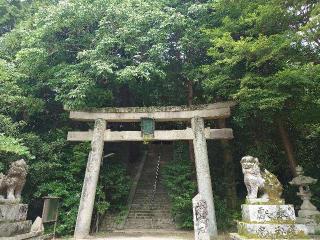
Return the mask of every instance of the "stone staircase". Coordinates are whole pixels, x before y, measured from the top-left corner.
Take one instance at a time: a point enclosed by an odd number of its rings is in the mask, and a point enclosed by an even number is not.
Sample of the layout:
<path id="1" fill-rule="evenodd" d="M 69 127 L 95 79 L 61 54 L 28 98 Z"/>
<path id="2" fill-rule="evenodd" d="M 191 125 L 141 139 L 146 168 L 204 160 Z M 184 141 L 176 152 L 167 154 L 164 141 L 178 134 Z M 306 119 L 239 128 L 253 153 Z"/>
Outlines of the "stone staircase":
<path id="1" fill-rule="evenodd" d="M 164 165 L 172 156 L 172 145 L 150 144 L 147 157 L 136 191 L 128 216 L 123 229 L 167 229 L 174 230 L 176 227 L 171 216 L 170 209 L 171 209 L 168 195 L 163 184 L 161 175 Z M 158 160 L 159 152 L 161 157 L 159 177 L 153 202 L 151 201 L 153 193 L 153 184 L 154 186 L 156 168 Z"/>

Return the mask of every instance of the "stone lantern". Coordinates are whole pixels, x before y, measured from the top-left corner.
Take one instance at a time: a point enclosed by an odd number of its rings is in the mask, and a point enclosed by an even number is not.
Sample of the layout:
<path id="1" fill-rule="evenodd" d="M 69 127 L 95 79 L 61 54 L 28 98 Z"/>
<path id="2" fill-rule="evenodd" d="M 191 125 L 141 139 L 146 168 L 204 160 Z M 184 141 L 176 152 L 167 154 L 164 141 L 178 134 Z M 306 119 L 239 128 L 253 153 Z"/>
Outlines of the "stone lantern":
<path id="1" fill-rule="evenodd" d="M 308 228 L 309 233 L 312 234 L 320 230 L 320 213 L 317 209 L 311 202 L 310 199 L 311 201 L 312 194 L 309 186 L 316 183 L 317 179 L 303 175 L 304 173 L 303 169 L 300 165 L 296 167 L 297 176 L 290 182 L 288 182 L 292 185 L 298 186 L 299 190 L 297 194 L 301 199 L 303 202 L 298 213 L 298 215 L 297 222 L 305 224 Z"/>

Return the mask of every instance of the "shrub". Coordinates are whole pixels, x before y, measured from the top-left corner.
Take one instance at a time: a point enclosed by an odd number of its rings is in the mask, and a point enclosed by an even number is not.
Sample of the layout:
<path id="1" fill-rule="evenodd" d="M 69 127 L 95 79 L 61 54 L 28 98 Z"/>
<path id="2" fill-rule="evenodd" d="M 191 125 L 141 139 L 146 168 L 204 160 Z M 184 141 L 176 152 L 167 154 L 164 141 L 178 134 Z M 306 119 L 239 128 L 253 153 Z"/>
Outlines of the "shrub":
<path id="1" fill-rule="evenodd" d="M 171 200 L 172 206 L 172 213 L 177 223 L 181 228 L 185 229 L 189 229 L 193 228 L 192 202 L 192 198 L 195 196 L 196 190 L 196 184 L 193 180 L 192 164 L 188 156 L 188 145 L 181 143 L 176 143 L 174 146 L 174 153 L 173 160 L 166 165 L 164 172 L 164 182 L 169 194 Z"/>

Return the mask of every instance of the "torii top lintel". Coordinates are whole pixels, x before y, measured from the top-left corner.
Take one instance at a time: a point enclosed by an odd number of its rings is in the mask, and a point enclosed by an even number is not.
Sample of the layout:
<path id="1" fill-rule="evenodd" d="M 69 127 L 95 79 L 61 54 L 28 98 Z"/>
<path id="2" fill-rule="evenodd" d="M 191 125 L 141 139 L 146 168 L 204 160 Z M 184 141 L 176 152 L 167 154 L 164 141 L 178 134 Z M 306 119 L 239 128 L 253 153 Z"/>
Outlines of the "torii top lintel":
<path id="1" fill-rule="evenodd" d="M 141 121 L 141 118 L 151 118 L 157 121 L 190 121 L 190 119 L 196 116 L 206 119 L 219 119 L 228 118 L 230 115 L 230 108 L 236 104 L 233 102 L 218 102 L 218 103 L 203 105 L 181 106 L 150 107 L 139 107 L 117 108 L 88 109 L 80 111 L 70 111 L 70 118 L 75 120 L 82 121 L 94 121 L 97 119 L 103 119 L 109 122 L 137 122 Z"/>

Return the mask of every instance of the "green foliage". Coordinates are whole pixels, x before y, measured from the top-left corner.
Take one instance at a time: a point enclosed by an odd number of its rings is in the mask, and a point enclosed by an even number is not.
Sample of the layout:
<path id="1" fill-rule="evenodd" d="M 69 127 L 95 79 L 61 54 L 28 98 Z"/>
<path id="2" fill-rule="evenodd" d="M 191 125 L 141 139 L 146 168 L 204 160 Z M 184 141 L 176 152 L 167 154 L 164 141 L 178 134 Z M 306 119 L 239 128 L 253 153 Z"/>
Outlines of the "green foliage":
<path id="1" fill-rule="evenodd" d="M 315 0 L 219 0 L 215 1 L 93 0 L 74 0 L 64 1 L 50 0 L 10 1 L 0 0 L 0 141 L 1 171 L 7 169 L 9 162 L 24 156 L 30 165 L 30 172 L 23 195 L 25 202 L 32 202 L 38 197 L 51 194 L 63 197 L 58 228 L 58 234 L 72 233 L 74 226 L 89 148 L 88 144 L 71 145 L 66 142 L 67 131 L 71 129 L 85 129 L 92 126 L 85 124 L 71 125 L 63 106 L 74 109 L 93 107 L 120 106 L 181 105 L 191 101 L 195 104 L 232 99 L 239 103 L 233 110 L 230 125 L 234 130 L 233 152 L 238 183 L 243 181 L 238 161 L 243 155 L 250 154 L 259 157 L 264 167 L 278 175 L 283 183 L 289 182 L 291 177 L 277 126 L 282 122 L 292 143 L 297 162 L 303 166 L 307 174 L 316 177 L 319 171 L 320 105 L 319 1 Z M 196 191 L 192 169 L 185 145 L 177 145 L 174 158 L 165 171 L 166 182 L 173 204 L 173 212 L 184 228 L 190 228 L 192 224 L 191 200 Z M 106 161 L 101 172 L 100 184 L 97 189 L 96 213 L 101 215 L 106 211 L 123 211 L 129 184 L 123 167 Z M 220 179 L 213 182 L 219 228 L 228 227 L 234 213 L 225 207 Z M 217 149 L 217 153 L 209 157 L 213 173 L 213 179 L 217 179 L 222 169 L 221 149 Z M 295 190 L 284 183 L 287 202 L 296 202 Z M 314 203 L 320 208 L 319 184 L 315 184 Z M 243 185 L 237 185 L 241 198 L 245 192 Z"/>
<path id="2" fill-rule="evenodd" d="M 20 156 L 24 156 L 30 158 L 32 158 L 32 156 L 29 151 L 29 149 L 22 144 L 21 145 L 21 140 L 10 137 L 7 137 L 1 134 L 0 135 L 0 152 L 11 153 L 13 153 Z"/>
<path id="3" fill-rule="evenodd" d="M 61 235 L 71 233 L 74 229 L 75 222 L 78 210 L 83 179 L 86 164 L 87 156 L 89 149 L 89 144 L 79 144 L 74 146 L 70 155 L 60 155 L 61 159 L 52 164 L 38 163 L 31 166 L 36 175 L 46 170 L 47 175 L 44 175 L 45 181 L 41 181 L 35 193 L 36 198 L 48 195 L 56 196 L 61 198 L 60 211 L 57 230 L 57 234 Z M 67 162 L 66 157 L 71 157 Z"/>
<path id="4" fill-rule="evenodd" d="M 192 163 L 189 158 L 188 151 L 188 144 L 180 142 L 174 144 L 174 153 L 173 160 L 166 165 L 164 172 L 164 182 L 169 194 L 172 204 L 172 213 L 179 226 L 185 229 L 193 229 L 192 199 L 197 193 L 197 187 Z M 228 230 L 236 224 L 233 220 L 240 219 L 240 214 L 239 210 L 231 209 L 227 207 L 225 199 L 220 198 L 219 196 L 215 195 L 214 199 L 217 222 L 219 230 Z"/>
<path id="5" fill-rule="evenodd" d="M 105 199 L 110 205 L 107 210 L 114 212 L 117 212 L 121 210 L 126 206 L 131 184 L 130 178 L 127 174 L 126 168 L 117 160 L 112 161 L 106 160 L 102 168 L 102 172 L 100 177 L 100 181 L 103 188 L 103 192 L 105 195 Z"/>
<path id="6" fill-rule="evenodd" d="M 219 197 L 220 196 L 215 195 L 214 199 L 215 209 L 217 224 L 218 229 L 222 231 L 230 231 L 230 229 L 235 227 L 236 224 L 235 224 L 237 220 L 241 220 L 241 213 L 240 209 L 234 210 L 236 209 L 231 209 L 227 207 L 226 200 Z"/>
<path id="7" fill-rule="evenodd" d="M 65 150 L 60 157 L 62 158 L 59 165 L 59 163 L 43 165 L 39 163 L 31 165 L 33 171 L 38 175 L 44 167 L 46 168 L 47 174 L 44 181 L 40 181 L 40 183 L 35 194 L 36 197 L 40 197 L 48 195 L 57 196 L 61 198 L 60 212 L 58 221 L 57 234 L 59 235 L 63 235 L 72 233 L 74 229 L 79 205 L 82 186 L 87 159 L 90 150 L 90 146 L 87 142 L 81 144 L 77 144 L 67 151 Z M 124 168 L 121 164 L 107 160 L 106 160 L 103 167 L 100 172 L 100 179 L 97 188 L 94 215 L 98 214 L 101 216 L 107 212 L 105 211 L 119 211 L 126 203 L 128 193 L 130 184 L 129 179 Z M 68 148 L 68 146 L 62 146 Z"/>
<path id="8" fill-rule="evenodd" d="M 10 31 L 14 26 L 21 16 L 21 9 L 22 5 L 21 1 L 14 1 L 16 0 L 11 1 L 5 0 L 1 0 L 0 3 L 0 36 L 6 32 Z"/>
<path id="9" fill-rule="evenodd" d="M 276 115 L 284 115 L 289 118 L 291 112 L 304 106 L 307 102 L 313 106 L 313 112 L 319 108 L 317 93 L 319 89 L 319 81 L 317 77 L 319 73 L 319 67 L 311 59 L 318 58 L 316 52 L 308 51 L 309 45 L 303 43 L 303 39 L 297 38 L 305 23 L 301 21 L 301 17 L 312 18 L 308 15 L 314 9 L 318 8 L 318 4 L 311 0 L 308 4 L 308 13 L 298 13 L 300 3 L 291 2 L 286 5 L 281 1 L 248 1 L 244 0 L 239 3 L 231 1 L 227 4 L 221 0 L 213 4 L 215 21 L 215 28 L 206 31 L 214 43 L 207 53 L 213 58 L 212 64 L 205 67 L 205 71 L 209 74 L 210 78 L 205 82 L 205 86 L 214 97 L 233 98 L 237 100 L 242 111 L 251 115 L 262 115 L 266 120 L 271 119 Z M 319 31 L 316 27 L 313 31 Z M 304 56 L 308 52 L 308 57 Z"/>
<path id="10" fill-rule="evenodd" d="M 213 13 L 212 14 L 213 24 L 205 31 L 211 40 L 212 44 L 207 53 L 211 58 L 211 63 L 202 68 L 207 77 L 202 83 L 208 100 L 223 99 L 229 99 L 236 100 L 238 104 L 233 113 L 232 125 L 235 132 L 235 158 L 239 159 L 244 155 L 250 154 L 258 157 L 261 161 L 263 166 L 279 176 L 285 187 L 285 192 L 284 196 L 292 202 L 296 202 L 293 189 L 285 184 L 293 177 L 288 170 L 287 155 L 283 148 L 283 142 L 279 139 L 280 133 L 278 127 L 281 122 L 288 133 L 288 137 L 293 147 L 291 154 L 296 155 L 297 163 L 305 167 L 307 172 L 314 176 L 319 169 L 319 159 L 315 155 L 318 151 L 311 146 L 318 145 L 319 137 L 316 133 L 320 115 L 319 94 L 320 89 L 319 72 L 319 42 L 315 36 L 319 36 L 319 1 L 292 1 L 270 0 L 266 1 L 258 0 L 247 0 L 235 1 L 224 0 L 212 2 Z"/>
<path id="11" fill-rule="evenodd" d="M 81 0 L 49 5 L 40 9 L 32 17 L 25 20 L 3 38 L 0 53 L 16 62 L 21 72 L 37 79 L 36 86 L 49 86 L 55 94 L 55 98 L 69 108 L 80 108 L 92 106 L 104 106 L 114 100 L 120 87 L 128 86 L 137 103 L 155 103 L 164 98 L 168 101 L 177 102 L 186 102 L 186 94 L 184 99 L 173 97 L 174 93 L 172 86 L 184 88 L 186 79 L 196 77 L 196 71 L 189 67 L 199 65 L 205 61 L 206 47 L 208 43 L 207 39 L 199 28 L 203 23 L 203 16 L 199 13 L 206 13 L 207 5 L 199 3 L 193 4 L 179 5 L 168 7 L 166 1 L 116 0 L 101 0 L 91 1 Z M 150 93 L 150 98 L 144 94 L 147 88 Z M 177 6 L 182 7 L 181 11 L 176 10 Z M 91 98 L 92 94 L 99 98 Z"/>
<path id="12" fill-rule="evenodd" d="M 194 70 L 191 66 L 200 66 L 206 59 L 207 38 L 200 30 L 208 13 L 206 4 L 189 2 L 183 2 L 129 0 L 61 1 L 50 0 L 34 1 L 3 1 L 0 5 L 0 10 L 4 13 L 0 18 L 1 35 L 0 40 L 0 132 L 5 138 L 5 152 L 11 151 L 15 154 L 26 154 L 27 149 L 34 158 L 30 164 L 30 172 L 24 194 L 25 202 L 33 202 L 37 198 L 49 194 L 60 196 L 62 200 L 61 213 L 59 219 L 58 234 L 72 233 L 76 215 L 88 150 L 88 144 L 70 145 L 66 143 L 66 133 L 69 129 L 69 123 L 62 107 L 75 108 L 100 107 L 122 105 L 179 104 L 187 102 L 187 93 L 175 95 L 177 89 L 184 89 L 188 78 L 198 77 L 199 71 Z M 122 167 L 105 163 L 101 173 L 101 183 L 97 190 L 96 213 L 101 214 L 107 210 L 114 211 L 122 210 L 128 190 L 128 180 Z M 14 160 L 15 155 L 8 158 Z M 6 168 L 7 163 L 0 168 Z"/>
<path id="13" fill-rule="evenodd" d="M 163 176 L 165 185 L 168 191 L 171 200 L 172 208 L 172 214 L 177 222 L 182 228 L 187 229 L 193 229 L 192 200 L 196 193 L 196 184 L 193 178 L 194 175 L 191 162 L 188 157 L 187 144 L 179 143 L 175 144 L 174 151 L 174 156 L 172 161 L 168 163 L 165 168 Z"/>

